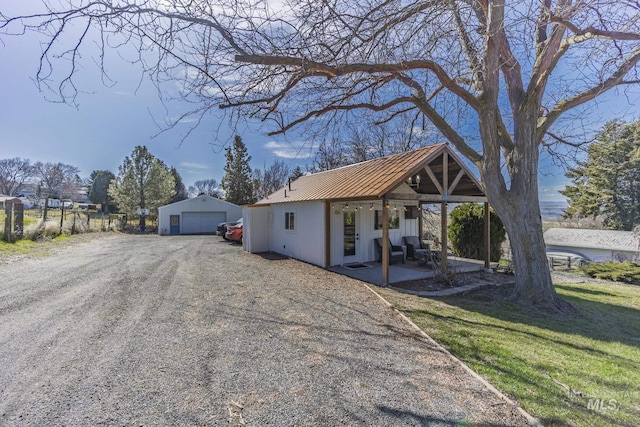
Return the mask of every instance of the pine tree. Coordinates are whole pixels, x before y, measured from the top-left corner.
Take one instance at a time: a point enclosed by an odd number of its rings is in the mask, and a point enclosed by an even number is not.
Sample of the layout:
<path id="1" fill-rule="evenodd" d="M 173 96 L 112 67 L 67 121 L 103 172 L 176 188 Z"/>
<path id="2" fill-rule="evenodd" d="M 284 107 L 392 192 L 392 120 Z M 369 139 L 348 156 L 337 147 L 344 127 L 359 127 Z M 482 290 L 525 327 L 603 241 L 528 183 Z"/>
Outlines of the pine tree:
<path id="1" fill-rule="evenodd" d="M 145 146 L 136 146 L 131 157 L 126 157 L 123 163 L 119 168 L 119 173 L 116 180 L 112 180 L 109 189 L 109 193 L 121 210 L 130 214 L 134 214 L 137 207 L 155 209 L 170 202 L 175 192 L 175 181 L 169 169 L 165 164 L 150 153 Z M 145 222 L 145 216 L 140 216 L 140 227 L 144 230 Z"/>
<path id="2" fill-rule="evenodd" d="M 568 185 L 561 193 L 569 199 L 570 206 L 565 213 L 565 217 L 581 216 L 602 217 L 604 226 L 611 229 L 632 230 L 634 226 L 640 224 L 640 120 L 630 124 L 615 120 L 606 124 L 596 138 L 596 142 L 589 146 L 587 159 L 568 171 L 566 176 L 572 180 L 572 185 Z"/>
<path id="3" fill-rule="evenodd" d="M 174 179 L 175 185 L 174 194 L 171 201 L 172 203 L 175 202 L 187 199 L 188 197 L 188 193 L 186 188 L 180 175 L 175 167 L 170 167 L 170 171 Z"/>
<path id="4" fill-rule="evenodd" d="M 304 176 L 304 174 L 302 171 L 300 166 L 298 164 L 295 169 L 294 169 L 291 177 L 292 181 L 297 179 L 302 176 Z"/>
<path id="5" fill-rule="evenodd" d="M 111 207 L 109 206 L 110 200 L 108 192 L 109 186 L 111 181 L 116 178 L 112 172 L 107 170 L 95 170 L 90 174 L 88 198 L 92 203 L 101 204 L 101 210 L 106 213 L 110 211 Z"/>
<path id="6" fill-rule="evenodd" d="M 255 199 L 253 195 L 253 186 L 251 174 L 251 169 L 249 163 L 252 157 L 248 155 L 246 147 L 240 136 L 236 135 L 232 146 L 226 148 L 226 163 L 224 168 L 225 174 L 222 180 L 221 184 L 226 193 L 225 200 L 238 205 L 242 205 L 254 203 Z"/>

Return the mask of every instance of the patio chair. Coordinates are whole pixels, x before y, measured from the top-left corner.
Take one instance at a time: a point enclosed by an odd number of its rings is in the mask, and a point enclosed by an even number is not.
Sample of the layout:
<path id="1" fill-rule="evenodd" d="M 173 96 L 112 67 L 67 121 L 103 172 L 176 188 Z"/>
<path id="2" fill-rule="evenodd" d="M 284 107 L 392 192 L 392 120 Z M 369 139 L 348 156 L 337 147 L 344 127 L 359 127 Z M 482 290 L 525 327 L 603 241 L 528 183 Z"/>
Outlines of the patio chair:
<path id="1" fill-rule="evenodd" d="M 423 246 L 418 236 L 406 236 L 403 238 L 407 249 L 407 257 L 414 260 L 426 258 L 430 251 L 429 244 Z"/>
<path id="2" fill-rule="evenodd" d="M 398 245 L 392 245 L 390 241 L 388 241 L 389 259 L 389 264 L 396 262 L 402 261 L 404 263 L 405 261 L 406 247 Z M 375 238 L 374 241 L 375 242 L 378 255 L 378 262 L 382 262 L 382 238 Z"/>

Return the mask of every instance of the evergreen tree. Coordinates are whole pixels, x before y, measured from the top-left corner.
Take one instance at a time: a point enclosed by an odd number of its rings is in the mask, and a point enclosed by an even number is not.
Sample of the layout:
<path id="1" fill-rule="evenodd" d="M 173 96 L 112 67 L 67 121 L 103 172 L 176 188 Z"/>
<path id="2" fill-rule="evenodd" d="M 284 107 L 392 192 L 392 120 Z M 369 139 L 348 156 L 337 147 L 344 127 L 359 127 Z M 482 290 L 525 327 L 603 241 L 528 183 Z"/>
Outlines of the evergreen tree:
<path id="1" fill-rule="evenodd" d="M 302 176 L 304 176 L 304 174 L 301 169 L 299 165 L 294 169 L 294 170 L 291 177 L 292 181 L 297 179 Z"/>
<path id="2" fill-rule="evenodd" d="M 174 188 L 175 193 L 171 201 L 172 203 L 183 200 L 188 199 L 188 193 L 186 188 L 180 175 L 175 167 L 171 167 L 170 170 L 172 176 L 173 176 L 175 184 L 175 190 Z"/>
<path id="3" fill-rule="evenodd" d="M 484 208 L 481 204 L 467 203 L 458 206 L 451 211 L 451 221 L 449 226 L 448 233 L 453 252 L 457 256 L 475 259 L 485 259 L 484 240 Z M 502 243 L 506 240 L 506 232 L 500 219 L 495 212 L 491 208 L 489 230 L 490 236 L 489 240 L 490 244 L 490 261 L 495 262 L 500 260 Z"/>
<path id="4" fill-rule="evenodd" d="M 106 213 L 115 207 L 110 205 L 110 198 L 108 192 L 109 186 L 111 181 L 117 177 L 109 170 L 94 170 L 91 174 L 89 180 L 89 188 L 88 197 L 91 202 L 97 204 L 101 204 L 101 210 Z"/>
<path id="5" fill-rule="evenodd" d="M 240 136 L 236 135 L 232 146 L 226 148 L 226 163 L 224 168 L 225 174 L 222 180 L 221 184 L 226 193 L 225 199 L 230 202 L 239 205 L 254 203 L 255 199 L 253 195 L 253 185 L 251 177 L 251 169 L 249 163 L 252 157 L 248 155 L 246 147 Z"/>
<path id="6" fill-rule="evenodd" d="M 126 157 L 122 165 L 120 165 L 117 179 L 111 181 L 109 188 L 109 193 L 121 210 L 133 215 L 137 207 L 155 209 L 170 202 L 175 192 L 175 182 L 170 170 L 165 164 L 150 153 L 145 146 L 136 146 L 130 158 Z M 145 222 L 145 216 L 140 216 L 140 227 L 144 230 Z"/>
<path id="7" fill-rule="evenodd" d="M 561 193 L 569 199 L 570 206 L 565 213 L 565 217 L 589 216 L 602 218 L 604 226 L 611 229 L 632 230 L 634 226 L 640 224 L 640 120 L 630 124 L 615 120 L 606 124 L 596 138 L 596 142 L 589 146 L 587 159 L 578 163 L 576 167 L 570 169 L 566 175 L 572 182 Z"/>

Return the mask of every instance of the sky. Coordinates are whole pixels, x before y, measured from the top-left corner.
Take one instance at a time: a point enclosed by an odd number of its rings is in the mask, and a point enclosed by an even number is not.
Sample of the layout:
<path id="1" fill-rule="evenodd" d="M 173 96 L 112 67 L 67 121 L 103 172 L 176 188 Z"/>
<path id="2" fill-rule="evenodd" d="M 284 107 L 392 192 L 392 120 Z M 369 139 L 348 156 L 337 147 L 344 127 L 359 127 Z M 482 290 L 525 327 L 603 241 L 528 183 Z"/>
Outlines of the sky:
<path id="1" fill-rule="evenodd" d="M 78 75 L 79 87 L 85 92 L 78 95 L 78 108 L 52 101 L 56 95 L 46 91 L 40 92 L 33 79 L 36 73 L 41 49 L 36 38 L 28 34 L 20 37 L 3 37 L 0 44 L 0 158 L 20 157 L 34 161 L 67 163 L 80 168 L 80 177 L 87 178 L 93 170 L 110 170 L 116 174 L 118 167 L 137 145 L 145 145 L 153 155 L 177 169 L 187 187 L 198 180 L 212 178 L 219 182 L 224 174 L 225 157 L 222 145 L 230 140 L 235 133 L 228 125 L 228 120 L 210 116 L 186 139 L 181 141 L 191 126 L 183 125 L 160 134 L 159 122 L 179 112 L 167 111 L 160 101 L 155 87 L 147 80 L 140 81 L 140 68 L 121 61 L 113 61 L 108 67 L 117 84 L 109 88 L 100 81 L 100 74 L 90 61 L 83 61 L 88 64 Z M 251 168 L 263 168 L 278 158 L 284 161 L 293 169 L 299 164 L 304 171 L 306 164 L 310 163 L 308 150 L 300 152 L 289 143 L 267 137 L 262 129 L 237 129 L 252 157 Z"/>
<path id="2" fill-rule="evenodd" d="M 84 58 L 77 82 L 82 91 L 78 97 L 78 108 L 52 101 L 56 94 L 39 91 L 33 79 L 36 73 L 41 49 L 37 37 L 29 33 L 18 37 L 1 37 L 0 42 L 0 158 L 20 157 L 35 161 L 67 163 L 79 167 L 81 178 L 87 178 L 93 170 L 109 170 L 117 174 L 118 167 L 137 145 L 145 145 L 153 155 L 177 169 L 187 187 L 198 180 L 212 178 L 221 181 L 225 162 L 223 144 L 228 143 L 236 132 L 241 136 L 252 158 L 251 168 L 263 168 L 279 158 L 292 168 L 299 166 L 304 170 L 311 162 L 309 149 L 298 149 L 304 142 L 266 136 L 266 129 L 250 126 L 235 130 L 230 128 L 227 119 L 209 115 L 187 139 L 182 140 L 189 128 L 188 123 L 158 134 L 161 129 L 157 123 L 167 117 L 175 117 L 189 107 L 171 103 L 172 109 L 167 111 L 160 101 L 155 88 L 149 81 L 140 78 L 140 68 L 122 61 L 112 60 L 107 64 L 111 77 L 118 82 L 110 88 L 101 82 L 99 70 L 90 58 Z M 545 201 L 565 200 L 558 192 L 570 182 L 564 177 L 564 169 L 552 163 L 547 156 L 543 156 L 540 166 L 540 200 Z M 631 99 L 622 99 L 612 94 L 593 106 L 590 111 L 598 120 L 598 126 L 614 117 L 620 104 L 624 102 L 627 115 L 637 107 L 640 94 Z"/>

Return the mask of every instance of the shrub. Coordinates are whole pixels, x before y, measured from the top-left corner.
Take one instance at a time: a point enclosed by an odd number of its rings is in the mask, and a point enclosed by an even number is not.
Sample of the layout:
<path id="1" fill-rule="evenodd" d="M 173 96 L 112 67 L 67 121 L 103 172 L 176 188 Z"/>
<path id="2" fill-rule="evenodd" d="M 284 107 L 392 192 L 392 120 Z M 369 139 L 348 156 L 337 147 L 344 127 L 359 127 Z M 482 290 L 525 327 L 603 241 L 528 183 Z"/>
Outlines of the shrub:
<path id="1" fill-rule="evenodd" d="M 581 272 L 591 277 L 601 279 L 638 285 L 640 285 L 640 263 L 628 261 L 619 262 L 609 261 L 611 262 L 591 263 L 580 268 Z"/>
<path id="2" fill-rule="evenodd" d="M 448 231 L 448 236 L 451 243 L 453 253 L 458 256 L 474 259 L 484 259 L 484 208 L 482 205 L 469 203 L 458 206 L 451 213 L 451 222 Z M 494 262 L 500 261 L 501 253 L 501 245 L 506 239 L 506 233 L 503 224 L 495 212 L 491 208 L 490 213 L 490 260 Z"/>

